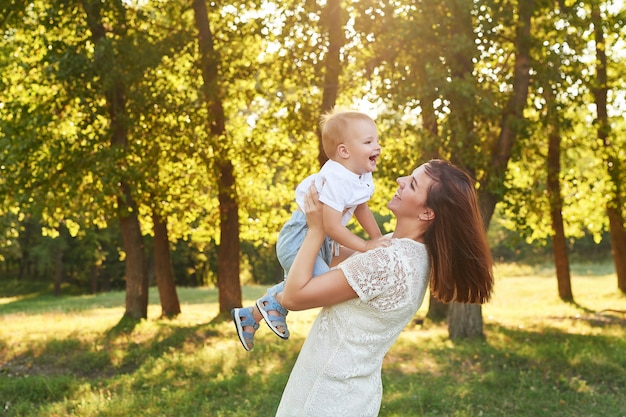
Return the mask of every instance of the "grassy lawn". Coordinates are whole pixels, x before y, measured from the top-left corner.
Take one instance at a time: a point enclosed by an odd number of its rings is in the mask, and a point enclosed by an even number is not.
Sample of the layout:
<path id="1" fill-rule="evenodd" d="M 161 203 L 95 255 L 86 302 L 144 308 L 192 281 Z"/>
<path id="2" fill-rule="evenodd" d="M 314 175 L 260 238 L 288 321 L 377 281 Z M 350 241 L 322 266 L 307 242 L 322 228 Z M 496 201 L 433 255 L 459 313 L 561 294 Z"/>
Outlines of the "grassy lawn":
<path id="1" fill-rule="evenodd" d="M 158 294 L 154 288 L 150 295 L 149 318 L 134 325 L 120 321 L 124 311 L 124 292 L 61 297 L 38 293 L 0 296 L 0 416 L 162 416 L 181 417 L 216 416 L 272 416 L 300 347 L 317 311 L 293 312 L 288 316 L 292 338 L 283 342 L 263 326 L 258 332 L 254 351 L 243 351 L 230 321 L 217 317 L 217 291 L 210 288 L 179 288 L 183 314 L 174 320 L 159 320 Z M 609 265 L 574 265 L 572 283 L 575 303 L 560 302 L 553 270 L 507 265 L 498 265 L 495 299 L 483 307 L 485 340 L 450 342 L 445 324 L 426 321 L 408 326 L 387 356 L 383 369 L 384 397 L 380 416 L 626 416 L 626 315 L 612 310 L 626 310 L 626 297 L 617 291 L 617 280 Z M 245 305 L 263 294 L 265 287 L 244 287 Z M 415 317 L 422 319 L 427 309 L 425 304 Z"/>

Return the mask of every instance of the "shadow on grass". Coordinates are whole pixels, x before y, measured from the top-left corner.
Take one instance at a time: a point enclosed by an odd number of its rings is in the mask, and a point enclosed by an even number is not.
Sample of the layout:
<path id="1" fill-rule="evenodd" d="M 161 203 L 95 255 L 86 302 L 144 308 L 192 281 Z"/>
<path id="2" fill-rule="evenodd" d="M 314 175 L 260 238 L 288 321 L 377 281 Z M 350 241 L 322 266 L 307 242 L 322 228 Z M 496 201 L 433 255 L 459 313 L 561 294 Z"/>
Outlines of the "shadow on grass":
<path id="1" fill-rule="evenodd" d="M 302 338 L 279 344 L 259 343 L 253 352 L 237 355 L 225 350 L 207 362 L 188 359 L 204 349 L 207 339 L 212 339 L 218 352 L 225 335 L 216 328 L 226 318 L 218 315 L 210 323 L 187 326 L 168 320 L 159 320 L 138 338 L 131 338 L 139 324 L 122 321 L 104 332 L 98 341 L 81 341 L 78 337 L 46 341 L 42 346 L 33 348 L 0 370 L 0 397 L 13 403 L 26 402 L 37 407 L 81 395 L 77 392 L 87 386 L 94 391 L 114 390 L 120 401 L 100 402 L 98 415 L 120 415 L 119 402 L 123 402 L 126 411 L 135 409 L 138 416 L 159 415 L 222 415 L 227 416 L 272 415 L 301 346 Z M 565 330 L 550 327 L 549 323 L 537 330 L 485 324 L 486 339 L 449 342 L 432 340 L 424 347 L 418 342 L 400 343 L 392 349 L 383 369 L 385 392 L 380 416 L 433 415 L 485 416 L 518 415 L 574 416 L 579 415 L 611 415 L 625 398 L 620 388 L 626 385 L 626 339 L 620 335 L 570 334 Z"/>
<path id="2" fill-rule="evenodd" d="M 626 327 L 626 311 L 622 310 L 612 309 L 609 308 L 596 311 L 582 305 L 575 301 L 567 302 L 586 314 L 577 314 L 574 316 L 567 316 L 563 317 L 559 316 L 549 316 L 548 318 L 552 320 L 573 320 L 586 322 L 593 327 L 604 327 L 612 325 L 618 325 L 622 327 Z"/>
<path id="3" fill-rule="evenodd" d="M 55 402 L 64 403 L 68 399 L 83 395 L 87 386 L 92 393 L 103 392 L 122 398 L 124 409 L 133 410 L 130 415 L 120 411 L 119 401 L 98 403 L 98 416 L 126 415 L 148 416 L 153 415 L 174 415 L 187 416 L 210 415 L 272 415 L 302 341 L 298 338 L 279 345 L 259 343 L 253 353 L 243 355 L 234 364 L 229 362 L 234 351 L 207 361 L 193 359 L 195 355 L 207 356 L 207 339 L 220 350 L 219 346 L 226 336 L 212 325 L 225 319 L 219 315 L 211 323 L 188 326 L 180 326 L 168 320 L 159 320 L 151 323 L 151 327 L 135 338 L 133 333 L 141 321 L 123 320 L 103 333 L 99 340 L 88 342 L 80 341 L 77 337 L 49 340 L 14 359 L 0 369 L 0 399 L 8 404 L 26 404 L 34 410 L 25 415 L 42 416 L 33 412 Z M 258 366 L 259 361 L 273 361 L 271 367 Z M 169 395 L 175 396 L 175 400 L 167 401 Z M 230 363 L 228 370 L 224 367 L 226 362 Z"/>
<path id="4" fill-rule="evenodd" d="M 142 321 L 124 317 L 116 325 L 103 333 L 100 339 L 89 341 L 81 340 L 80 335 L 61 339 L 49 339 L 42 343 L 35 343 L 27 350 L 6 363 L 1 363 L 0 374 L 16 376 L 33 375 L 72 375 L 83 378 L 109 377 L 119 374 L 128 374 L 138 369 L 149 359 L 157 358 L 168 352 L 183 348 L 200 349 L 207 339 L 218 337 L 220 333 L 206 324 L 186 326 L 174 325 L 167 320 L 152 321 L 158 328 L 147 336 L 134 340 L 133 332 Z"/>
<path id="5" fill-rule="evenodd" d="M 89 310 L 96 308 L 119 308 L 125 306 L 125 291 L 119 291 L 106 292 L 95 294 L 54 296 L 51 292 L 33 292 L 16 296 L 10 300 L 1 300 L 4 295 L 0 296 L 0 315 L 19 313 L 24 314 L 35 314 L 51 312 L 73 312 Z M 181 305 L 185 305 L 214 304 L 218 302 L 218 292 L 217 288 L 199 287 L 178 287 L 177 291 Z M 267 287 L 261 286 L 247 286 L 244 295 L 245 299 L 255 300 L 265 293 Z M 149 295 L 149 306 L 159 305 L 160 298 L 156 287 L 151 287 Z"/>
<path id="6" fill-rule="evenodd" d="M 106 338 L 115 338 L 120 335 L 130 335 L 141 321 L 141 319 L 135 319 L 124 314 L 119 322 L 106 333 Z"/>
<path id="7" fill-rule="evenodd" d="M 0 303 L 0 315 L 19 313 L 24 314 L 36 314 L 54 312 L 61 312 L 63 313 L 90 310 L 96 308 L 116 308 L 124 305 L 125 292 L 117 291 L 119 292 L 101 293 L 94 295 L 63 295 L 57 296 L 47 292 L 36 292 L 18 296 L 11 300 Z"/>
<path id="8" fill-rule="evenodd" d="M 462 340 L 451 343 L 443 343 L 423 349 L 417 343 L 393 349 L 383 371 L 385 393 L 380 416 L 429 415 L 488 416 L 581 416 L 621 415 L 625 398 L 622 387 L 626 385 L 626 359 L 621 352 L 626 352 L 626 341 L 618 331 L 616 335 L 598 335 L 570 334 L 563 330 L 546 326 L 539 330 L 528 330 L 497 325 L 486 325 L 486 340 Z"/>

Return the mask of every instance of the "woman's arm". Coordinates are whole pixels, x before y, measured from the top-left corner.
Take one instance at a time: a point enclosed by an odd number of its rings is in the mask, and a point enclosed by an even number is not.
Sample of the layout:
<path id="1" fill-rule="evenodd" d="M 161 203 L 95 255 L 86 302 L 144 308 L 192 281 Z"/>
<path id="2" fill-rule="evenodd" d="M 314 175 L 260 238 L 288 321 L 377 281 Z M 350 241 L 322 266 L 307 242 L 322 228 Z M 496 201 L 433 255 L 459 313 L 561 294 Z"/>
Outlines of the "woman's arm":
<path id="1" fill-rule="evenodd" d="M 307 218 L 308 229 L 303 243 L 296 256 L 286 280 L 283 293 L 277 295 L 278 302 L 288 309 L 296 311 L 331 305 L 357 297 L 353 289 L 348 283 L 342 271 L 337 269 L 313 278 L 313 268 L 316 257 L 326 235 L 323 222 L 323 204 L 319 201 L 317 191 L 312 186 L 305 197 L 305 211 Z"/>
<path id="2" fill-rule="evenodd" d="M 349 248 L 342 246 L 340 248 L 339 255 L 333 255 L 330 266 L 331 268 L 335 267 L 358 251 L 355 251 Z"/>
<path id="3" fill-rule="evenodd" d="M 289 276 L 286 282 L 284 291 L 276 295 L 277 301 L 287 309 L 293 311 L 297 311 L 337 304 L 357 297 L 357 295 L 348 283 L 342 270 L 336 269 L 313 278 L 301 287 L 294 289 L 295 285 L 288 288 L 289 282 L 293 277 Z M 301 276 L 306 275 L 305 271 L 301 271 L 297 274 Z M 290 272 L 294 270 L 292 265 Z"/>

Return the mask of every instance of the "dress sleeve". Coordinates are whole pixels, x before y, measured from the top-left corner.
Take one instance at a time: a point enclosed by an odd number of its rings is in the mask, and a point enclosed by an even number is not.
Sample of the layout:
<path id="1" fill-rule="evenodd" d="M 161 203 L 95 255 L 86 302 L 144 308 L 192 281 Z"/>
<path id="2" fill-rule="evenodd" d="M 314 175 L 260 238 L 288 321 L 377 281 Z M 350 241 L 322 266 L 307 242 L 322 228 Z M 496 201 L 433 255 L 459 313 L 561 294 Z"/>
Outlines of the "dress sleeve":
<path id="1" fill-rule="evenodd" d="M 357 253 L 339 264 L 338 268 L 342 270 L 349 284 L 353 289 L 361 300 L 365 302 L 369 302 L 385 293 L 392 286 L 397 285 L 399 276 L 402 275 L 402 266 L 397 262 L 397 258 L 391 248 L 377 248 L 364 253 Z"/>

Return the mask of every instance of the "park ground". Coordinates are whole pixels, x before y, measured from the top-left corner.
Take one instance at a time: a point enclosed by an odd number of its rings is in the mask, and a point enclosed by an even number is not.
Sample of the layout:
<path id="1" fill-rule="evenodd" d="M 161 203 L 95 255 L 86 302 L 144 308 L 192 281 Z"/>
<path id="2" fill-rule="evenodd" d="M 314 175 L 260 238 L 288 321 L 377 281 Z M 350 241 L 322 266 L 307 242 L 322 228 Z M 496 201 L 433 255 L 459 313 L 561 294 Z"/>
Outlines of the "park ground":
<path id="1" fill-rule="evenodd" d="M 70 416 L 163 416 L 180 417 L 273 416 L 293 363 L 318 310 L 289 313 L 291 337 L 287 342 L 277 338 L 265 327 L 260 327 L 253 352 L 243 351 L 228 317 L 218 315 L 217 290 L 206 288 L 178 288 L 183 313 L 173 320 L 161 320 L 157 289 L 151 289 L 148 319 L 136 323 L 123 321 L 124 292 L 56 297 L 45 291 L 18 292 L 6 288 L 0 294 L 0 415 L 37 417 Z M 386 357 L 383 369 L 384 398 L 379 416 L 525 416 L 618 417 L 626 415 L 626 297 L 617 290 L 617 280 L 608 263 L 574 265 L 572 283 L 575 303 L 559 301 L 554 273 L 550 267 L 498 264 L 495 297 L 482 308 L 485 339 L 449 341 L 445 324 L 423 320 L 428 305 L 423 306 Z M 243 287 L 244 305 L 252 302 L 266 290 L 262 285 Z"/>

